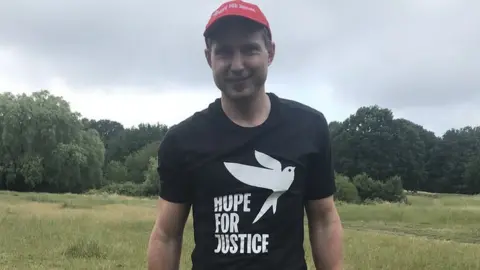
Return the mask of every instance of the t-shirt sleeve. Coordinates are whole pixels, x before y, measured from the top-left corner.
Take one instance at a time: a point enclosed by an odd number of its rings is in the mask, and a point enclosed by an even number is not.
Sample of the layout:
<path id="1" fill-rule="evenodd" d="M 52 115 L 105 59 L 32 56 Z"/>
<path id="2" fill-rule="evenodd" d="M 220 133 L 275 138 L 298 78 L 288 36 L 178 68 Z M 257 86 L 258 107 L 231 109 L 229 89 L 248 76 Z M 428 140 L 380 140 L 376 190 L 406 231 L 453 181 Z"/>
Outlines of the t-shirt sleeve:
<path id="1" fill-rule="evenodd" d="M 310 156 L 307 178 L 306 200 L 314 200 L 328 197 L 334 194 L 336 190 L 335 179 L 335 175 L 332 157 L 331 141 L 328 123 L 322 113 L 321 116 L 315 121 L 316 131 L 312 134 L 315 134 L 316 148 L 313 154 Z"/>
<path id="2" fill-rule="evenodd" d="M 177 138 L 169 131 L 165 136 L 158 149 L 158 165 L 157 170 L 160 179 L 159 196 L 163 199 L 175 203 L 190 203 L 191 199 L 189 182 L 183 167 L 181 150 L 176 142 Z"/>

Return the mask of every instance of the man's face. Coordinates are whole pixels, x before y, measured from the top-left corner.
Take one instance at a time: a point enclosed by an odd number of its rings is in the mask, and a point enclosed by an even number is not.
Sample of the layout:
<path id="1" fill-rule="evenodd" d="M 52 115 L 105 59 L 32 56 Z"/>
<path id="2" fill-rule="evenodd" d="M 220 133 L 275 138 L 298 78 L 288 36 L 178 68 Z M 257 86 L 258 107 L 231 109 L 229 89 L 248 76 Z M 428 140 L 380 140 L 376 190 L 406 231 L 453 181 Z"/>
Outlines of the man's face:
<path id="1" fill-rule="evenodd" d="M 216 85 L 228 98 L 235 99 L 247 98 L 255 95 L 258 91 L 262 90 L 267 77 L 268 67 L 273 58 L 274 52 L 274 48 L 273 43 L 268 49 L 266 44 L 263 30 L 254 30 L 237 21 L 225 22 L 217 32 L 209 50 L 207 49 L 205 53 L 208 61 L 213 73 L 213 77 Z"/>

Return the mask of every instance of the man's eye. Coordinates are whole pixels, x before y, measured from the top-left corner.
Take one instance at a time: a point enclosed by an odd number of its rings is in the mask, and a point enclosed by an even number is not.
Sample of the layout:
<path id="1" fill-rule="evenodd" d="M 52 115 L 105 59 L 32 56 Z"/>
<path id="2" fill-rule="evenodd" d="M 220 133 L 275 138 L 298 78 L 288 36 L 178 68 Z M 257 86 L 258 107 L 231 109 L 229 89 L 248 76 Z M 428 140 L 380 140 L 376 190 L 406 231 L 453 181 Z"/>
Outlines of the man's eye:
<path id="1" fill-rule="evenodd" d="M 218 55 L 227 55 L 230 53 L 226 50 L 216 50 L 216 52 L 214 52 Z"/>
<path id="2" fill-rule="evenodd" d="M 258 52 L 259 51 L 257 47 L 246 47 L 245 49 L 244 47 L 243 53 L 248 54 L 254 54 Z"/>

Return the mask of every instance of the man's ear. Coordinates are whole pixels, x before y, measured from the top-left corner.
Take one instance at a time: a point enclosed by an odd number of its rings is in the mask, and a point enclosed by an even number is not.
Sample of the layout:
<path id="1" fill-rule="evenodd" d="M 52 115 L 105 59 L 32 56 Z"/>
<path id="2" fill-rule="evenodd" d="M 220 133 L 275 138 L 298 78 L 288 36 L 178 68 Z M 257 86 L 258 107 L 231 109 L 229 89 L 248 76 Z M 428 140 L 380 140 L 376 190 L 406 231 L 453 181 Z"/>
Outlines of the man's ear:
<path id="1" fill-rule="evenodd" d="M 211 67 L 211 50 L 207 48 L 204 51 L 205 57 L 209 66 Z"/>
<path id="2" fill-rule="evenodd" d="M 270 66 L 273 61 L 275 54 L 275 44 L 272 40 L 271 45 L 270 47 L 269 45 L 268 54 L 269 54 L 268 59 L 268 63 Z"/>

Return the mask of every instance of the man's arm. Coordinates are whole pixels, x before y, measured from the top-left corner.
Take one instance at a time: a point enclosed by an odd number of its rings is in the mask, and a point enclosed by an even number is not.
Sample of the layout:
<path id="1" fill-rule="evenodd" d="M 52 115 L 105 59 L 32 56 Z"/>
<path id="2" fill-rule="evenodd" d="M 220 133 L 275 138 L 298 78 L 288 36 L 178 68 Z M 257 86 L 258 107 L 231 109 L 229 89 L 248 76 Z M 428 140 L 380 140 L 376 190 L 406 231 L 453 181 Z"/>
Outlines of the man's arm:
<path id="1" fill-rule="evenodd" d="M 177 142 L 178 138 L 178 134 L 172 126 L 165 136 L 158 150 L 158 166 L 157 170 L 160 178 L 160 196 L 155 224 L 150 236 L 147 254 L 149 270 L 178 270 L 182 246 L 183 233 L 186 221 L 190 210 L 191 200 L 191 187 L 189 183 L 189 178 L 186 174 L 184 158 L 181 147 Z"/>
<path id="2" fill-rule="evenodd" d="M 316 133 L 316 151 L 311 157 L 309 167 L 307 193 L 307 201 L 305 206 L 308 220 L 310 241 L 315 265 L 316 269 L 329 270 L 341 270 L 343 266 L 343 228 L 335 205 L 333 196 L 336 190 L 334 170 L 332 156 L 330 134 L 328 124 L 322 113 L 316 123 L 317 130 Z"/>
<path id="3" fill-rule="evenodd" d="M 342 224 L 334 203 L 333 196 L 328 197 L 323 199 L 309 201 L 306 206 L 306 211 L 308 220 L 310 243 L 311 243 L 312 253 L 316 269 L 335 270 L 343 270 L 343 231 Z"/>
<path id="4" fill-rule="evenodd" d="M 148 264 L 148 270 L 178 270 L 182 246 L 183 233 L 185 224 L 188 217 L 190 207 L 186 204 L 172 203 L 160 198 L 158 202 L 157 218 L 149 239 L 147 256 Z"/>

